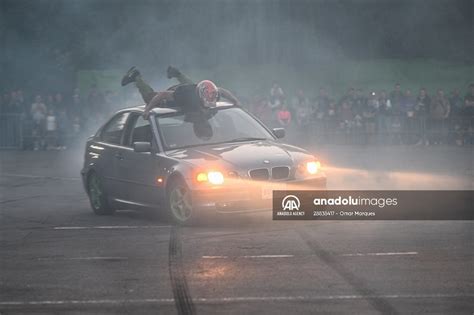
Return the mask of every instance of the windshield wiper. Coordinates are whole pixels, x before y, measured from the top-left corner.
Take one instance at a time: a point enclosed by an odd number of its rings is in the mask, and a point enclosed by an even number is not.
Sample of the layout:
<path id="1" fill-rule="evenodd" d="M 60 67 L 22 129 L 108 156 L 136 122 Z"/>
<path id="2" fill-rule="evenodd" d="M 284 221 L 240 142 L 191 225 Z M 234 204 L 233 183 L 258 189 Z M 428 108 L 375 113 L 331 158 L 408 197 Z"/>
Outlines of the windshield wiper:
<path id="1" fill-rule="evenodd" d="M 249 141 L 266 140 L 267 140 L 267 138 L 255 137 L 238 137 L 240 138 L 236 138 L 225 142 L 234 142 Z"/>
<path id="2" fill-rule="evenodd" d="M 179 147 L 171 148 L 168 147 L 168 150 L 176 150 L 185 149 L 189 148 L 202 146 L 207 145 L 209 144 L 207 143 L 202 143 L 198 144 L 184 145 Z"/>
<path id="3" fill-rule="evenodd" d="M 195 147 L 203 146 L 220 144 L 236 142 L 250 141 L 267 140 L 268 140 L 268 138 L 250 137 L 241 137 L 239 138 L 235 138 L 235 139 L 218 142 L 204 143 L 197 144 L 185 145 L 180 147 L 172 148 L 168 148 L 168 150 L 174 150 L 185 149 Z"/>

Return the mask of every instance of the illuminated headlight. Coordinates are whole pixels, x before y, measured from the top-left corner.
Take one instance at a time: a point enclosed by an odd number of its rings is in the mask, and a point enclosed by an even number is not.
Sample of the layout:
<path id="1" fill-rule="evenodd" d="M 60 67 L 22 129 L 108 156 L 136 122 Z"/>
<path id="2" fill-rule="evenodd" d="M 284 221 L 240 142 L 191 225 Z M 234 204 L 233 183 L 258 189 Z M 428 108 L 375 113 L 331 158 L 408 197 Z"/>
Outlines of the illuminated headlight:
<path id="1" fill-rule="evenodd" d="M 314 175 L 318 174 L 319 173 L 321 169 L 321 165 L 319 161 L 308 161 L 298 165 L 298 173 L 303 176 Z"/>
<path id="2" fill-rule="evenodd" d="M 217 171 L 212 171 L 208 173 L 208 181 L 212 184 L 218 185 L 223 184 L 224 180 L 224 177 L 222 173 Z"/>
<path id="3" fill-rule="evenodd" d="M 197 174 L 196 178 L 197 182 L 208 182 L 215 185 L 220 185 L 224 183 L 224 177 L 222 173 L 218 171 L 211 171 L 207 172 L 201 172 Z"/>
<path id="4" fill-rule="evenodd" d="M 313 175 L 317 173 L 321 167 L 321 165 L 319 161 L 311 161 L 306 163 L 306 170 L 309 174 Z"/>

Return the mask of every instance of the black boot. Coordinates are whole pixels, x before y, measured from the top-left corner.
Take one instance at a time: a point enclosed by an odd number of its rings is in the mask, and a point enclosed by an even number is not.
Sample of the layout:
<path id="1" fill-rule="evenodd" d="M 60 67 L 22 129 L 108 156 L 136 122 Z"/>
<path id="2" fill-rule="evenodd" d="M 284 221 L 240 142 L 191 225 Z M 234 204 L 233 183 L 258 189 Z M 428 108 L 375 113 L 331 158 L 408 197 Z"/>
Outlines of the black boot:
<path id="1" fill-rule="evenodd" d="M 169 66 L 167 69 L 167 75 L 168 79 L 176 78 L 180 75 L 181 75 L 180 71 L 176 68 L 172 66 Z"/>
<path id="2" fill-rule="evenodd" d="M 136 77 L 141 74 L 140 73 L 134 66 L 130 68 L 124 76 L 121 81 L 121 85 L 124 86 L 132 82 L 135 82 Z"/>

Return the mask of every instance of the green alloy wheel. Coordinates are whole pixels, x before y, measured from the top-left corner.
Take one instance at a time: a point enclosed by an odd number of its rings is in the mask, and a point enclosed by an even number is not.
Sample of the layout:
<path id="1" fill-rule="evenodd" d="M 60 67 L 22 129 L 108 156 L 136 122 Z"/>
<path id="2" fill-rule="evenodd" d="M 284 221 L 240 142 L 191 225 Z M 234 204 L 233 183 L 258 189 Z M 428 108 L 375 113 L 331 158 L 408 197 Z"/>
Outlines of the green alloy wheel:
<path id="1" fill-rule="evenodd" d="M 88 178 L 88 193 L 91 205 L 92 208 L 95 214 L 100 215 L 109 215 L 114 214 L 115 210 L 109 205 L 107 195 L 103 188 L 103 186 L 100 177 L 95 173 L 91 173 Z"/>

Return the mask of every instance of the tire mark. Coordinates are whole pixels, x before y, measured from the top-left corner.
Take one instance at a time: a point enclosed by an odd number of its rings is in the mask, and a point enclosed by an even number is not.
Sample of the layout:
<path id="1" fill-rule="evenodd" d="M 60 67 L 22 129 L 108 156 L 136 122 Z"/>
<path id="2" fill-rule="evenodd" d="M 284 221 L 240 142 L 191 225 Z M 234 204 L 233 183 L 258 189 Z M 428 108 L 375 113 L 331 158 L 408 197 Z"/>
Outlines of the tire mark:
<path id="1" fill-rule="evenodd" d="M 4 200 L 0 200 L 0 204 L 5 204 L 19 202 L 31 199 L 40 198 L 38 197 L 43 197 L 46 195 L 35 195 L 31 196 L 27 196 L 19 198 L 13 199 Z"/>
<path id="2" fill-rule="evenodd" d="M 4 176 L 5 177 L 16 177 L 20 178 L 37 179 L 50 180 L 75 181 L 79 181 L 82 179 L 79 177 L 63 177 L 44 175 L 35 175 L 19 174 L 1 173 L 0 175 Z"/>
<path id="3" fill-rule="evenodd" d="M 367 302 L 371 304 L 373 308 L 382 314 L 400 314 L 387 300 L 382 297 L 378 297 L 375 291 L 366 286 L 363 280 L 359 279 L 354 275 L 343 267 L 331 253 L 325 250 L 315 241 L 311 237 L 308 233 L 300 229 L 295 231 L 306 244 L 315 254 L 318 258 L 322 261 L 340 276 L 361 296 L 367 296 Z"/>
<path id="4" fill-rule="evenodd" d="M 180 228 L 177 226 L 173 226 L 170 231 L 169 252 L 169 271 L 171 284 L 176 308 L 177 308 L 178 314 L 183 315 L 196 314 L 195 308 L 191 297 L 189 291 L 184 270 L 182 259 L 181 234 Z"/>

